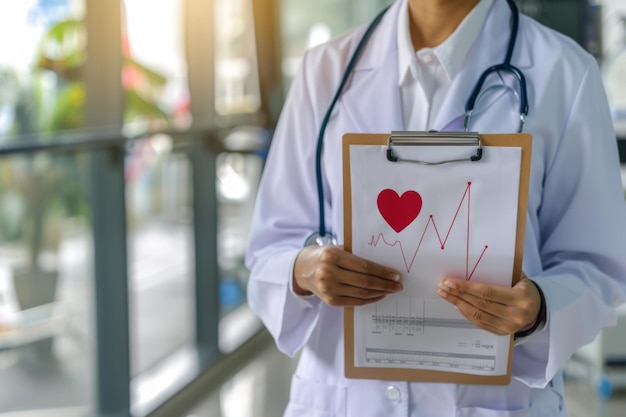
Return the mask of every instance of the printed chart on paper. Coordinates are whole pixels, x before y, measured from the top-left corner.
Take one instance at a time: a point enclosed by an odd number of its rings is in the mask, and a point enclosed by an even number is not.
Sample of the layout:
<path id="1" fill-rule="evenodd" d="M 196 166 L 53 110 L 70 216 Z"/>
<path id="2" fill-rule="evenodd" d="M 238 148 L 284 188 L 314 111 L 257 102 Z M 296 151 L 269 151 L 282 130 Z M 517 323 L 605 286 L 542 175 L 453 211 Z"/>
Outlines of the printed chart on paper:
<path id="1" fill-rule="evenodd" d="M 506 371 L 510 338 L 497 336 L 477 328 L 468 321 L 449 304 L 435 294 L 440 279 L 450 277 L 510 286 L 514 256 L 520 164 L 520 148 L 490 147 L 480 162 L 464 162 L 434 166 L 388 162 L 385 157 L 386 146 L 357 146 L 350 149 L 350 163 L 352 186 L 352 250 L 357 255 L 397 269 L 401 273 L 404 290 L 373 304 L 355 309 L 355 366 L 412 368 L 471 373 L 479 375 L 503 375 Z M 450 153 L 468 154 L 476 150 L 464 147 L 450 148 L 416 146 L 403 148 L 397 151 L 403 159 L 431 160 L 454 158 Z"/>

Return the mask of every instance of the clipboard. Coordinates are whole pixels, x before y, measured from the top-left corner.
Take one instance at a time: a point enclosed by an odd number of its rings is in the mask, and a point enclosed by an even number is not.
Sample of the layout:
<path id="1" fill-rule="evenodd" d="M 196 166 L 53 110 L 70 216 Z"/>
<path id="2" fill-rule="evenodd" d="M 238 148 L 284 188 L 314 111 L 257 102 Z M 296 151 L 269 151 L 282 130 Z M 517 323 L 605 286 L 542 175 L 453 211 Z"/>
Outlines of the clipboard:
<path id="1" fill-rule="evenodd" d="M 476 145 L 476 153 L 468 157 L 478 165 L 484 152 L 489 152 L 489 147 L 513 147 L 521 149 L 519 185 L 514 247 L 514 256 L 511 281 L 511 286 L 521 279 L 524 242 L 526 212 L 528 197 L 532 139 L 530 134 L 491 134 L 440 132 L 392 132 L 392 134 L 344 134 L 343 140 L 344 234 L 344 249 L 353 252 L 352 185 L 350 162 L 350 151 L 352 146 L 366 145 L 387 146 L 386 156 L 389 161 L 402 162 L 414 162 L 427 165 L 438 165 L 459 162 L 457 159 L 432 161 L 404 161 L 396 156 L 395 150 L 403 146 L 445 146 Z M 506 373 L 501 375 L 479 375 L 458 371 L 388 367 L 355 366 L 355 307 L 344 308 L 345 360 L 345 374 L 347 378 L 425 382 L 497 385 L 508 385 L 511 379 L 513 347 L 513 336 L 510 337 Z"/>

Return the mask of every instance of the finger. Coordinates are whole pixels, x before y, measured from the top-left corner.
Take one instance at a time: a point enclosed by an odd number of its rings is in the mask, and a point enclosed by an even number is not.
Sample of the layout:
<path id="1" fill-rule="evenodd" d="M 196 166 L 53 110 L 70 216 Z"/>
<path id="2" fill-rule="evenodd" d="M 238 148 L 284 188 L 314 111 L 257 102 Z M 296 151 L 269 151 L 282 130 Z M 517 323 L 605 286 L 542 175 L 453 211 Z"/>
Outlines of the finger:
<path id="1" fill-rule="evenodd" d="M 463 299 L 480 310 L 487 311 L 503 319 L 507 327 L 516 331 L 528 326 L 536 321 L 541 304 L 540 298 L 534 284 L 525 275 L 513 288 L 481 283 L 466 283 L 462 281 L 450 279 L 443 279 L 438 288 Z"/>
<path id="2" fill-rule="evenodd" d="M 394 282 L 390 282 L 379 278 L 364 276 L 360 274 L 340 270 L 329 274 L 330 279 L 318 279 L 317 290 L 328 297 L 348 297 L 362 299 L 369 299 L 387 295 L 402 290 L 402 284 Z"/>
<path id="3" fill-rule="evenodd" d="M 376 302 L 380 301 L 385 298 L 385 294 L 377 297 L 365 299 L 361 298 L 355 298 L 347 296 L 341 296 L 325 298 L 323 299 L 328 305 L 336 307 L 354 307 L 372 304 Z"/>
<path id="4" fill-rule="evenodd" d="M 466 303 L 479 310 L 487 312 L 497 317 L 503 317 L 507 315 L 507 311 L 509 307 L 497 301 L 482 298 L 467 292 L 451 289 L 444 284 L 439 284 L 437 294 L 441 297 L 449 301 L 454 300 L 461 300 Z"/>
<path id="5" fill-rule="evenodd" d="M 359 289 L 381 291 L 389 293 L 401 291 L 403 289 L 403 285 L 399 282 L 382 278 L 378 276 L 355 272 L 348 270 L 341 270 L 337 272 L 341 277 L 340 282 L 347 286 L 355 287 Z"/>
<path id="6" fill-rule="evenodd" d="M 502 305 L 496 304 L 483 300 L 487 303 L 492 303 L 488 307 L 480 308 L 463 298 L 466 294 L 459 296 L 454 295 L 439 289 L 437 292 L 438 295 L 450 303 L 466 318 L 478 327 L 489 331 L 493 333 L 501 335 L 514 333 L 516 329 L 515 324 L 507 320 L 506 308 Z"/>
<path id="7" fill-rule="evenodd" d="M 321 256 L 320 260 L 324 262 L 329 262 L 335 264 L 343 269 L 377 277 L 396 282 L 400 281 L 401 277 L 398 271 L 393 269 L 368 260 L 355 255 L 340 248 L 337 247 L 332 250 L 325 251 Z"/>
<path id="8" fill-rule="evenodd" d="M 516 299 L 516 293 L 509 287 L 478 282 L 472 282 L 463 280 L 448 278 L 443 279 L 438 287 L 454 295 L 468 294 L 477 298 L 505 305 L 509 305 L 514 303 Z"/>
<path id="9" fill-rule="evenodd" d="M 386 280 L 376 277 L 367 276 L 350 271 L 346 271 L 331 264 L 325 264 L 324 267 L 318 269 L 314 275 L 312 291 L 321 298 L 325 300 L 329 300 L 338 297 L 348 297 L 362 299 L 369 299 L 386 295 L 402 290 L 404 286 L 400 283 Z"/>

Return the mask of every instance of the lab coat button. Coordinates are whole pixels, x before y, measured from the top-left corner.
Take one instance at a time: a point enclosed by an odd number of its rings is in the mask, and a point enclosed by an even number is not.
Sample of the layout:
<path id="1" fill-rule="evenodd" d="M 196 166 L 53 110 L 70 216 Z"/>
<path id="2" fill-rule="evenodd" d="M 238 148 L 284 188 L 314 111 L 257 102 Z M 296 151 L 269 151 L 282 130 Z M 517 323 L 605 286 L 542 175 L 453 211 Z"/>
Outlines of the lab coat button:
<path id="1" fill-rule="evenodd" d="M 400 399 L 400 393 L 399 389 L 393 386 L 389 386 L 386 391 L 386 395 L 388 400 L 394 402 L 398 402 Z"/>

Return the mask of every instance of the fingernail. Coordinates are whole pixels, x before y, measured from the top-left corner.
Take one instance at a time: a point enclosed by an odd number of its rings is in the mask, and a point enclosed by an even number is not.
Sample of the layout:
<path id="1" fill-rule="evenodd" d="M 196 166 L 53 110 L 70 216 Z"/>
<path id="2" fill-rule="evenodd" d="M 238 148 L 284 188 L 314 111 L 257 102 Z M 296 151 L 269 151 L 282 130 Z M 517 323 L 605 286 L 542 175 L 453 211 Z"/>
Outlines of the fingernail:
<path id="1" fill-rule="evenodd" d="M 444 285 L 451 289 L 456 289 L 457 287 L 457 286 L 454 282 L 448 281 L 444 281 Z"/>
<path id="2" fill-rule="evenodd" d="M 400 281 L 401 277 L 399 274 L 394 274 L 393 276 L 392 274 L 392 279 L 397 282 Z"/>
<path id="3" fill-rule="evenodd" d="M 438 295 L 443 298 L 447 298 L 448 294 L 443 290 L 439 289 L 438 291 L 437 289 L 437 295 Z"/>

